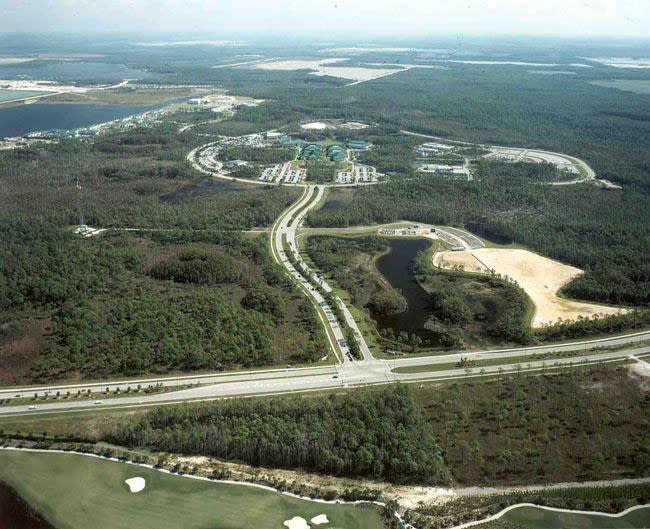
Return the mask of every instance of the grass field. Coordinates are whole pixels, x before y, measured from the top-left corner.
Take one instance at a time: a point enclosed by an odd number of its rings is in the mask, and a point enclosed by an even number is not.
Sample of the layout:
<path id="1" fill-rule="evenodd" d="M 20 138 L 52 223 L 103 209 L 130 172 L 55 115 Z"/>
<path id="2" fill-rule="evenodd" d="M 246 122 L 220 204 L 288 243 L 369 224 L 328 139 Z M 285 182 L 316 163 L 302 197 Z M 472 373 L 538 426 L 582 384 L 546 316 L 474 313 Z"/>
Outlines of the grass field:
<path id="1" fill-rule="evenodd" d="M 367 505 L 331 505 L 302 500 L 251 487 L 201 481 L 167 474 L 141 467 L 71 454 L 14 452 L 2 451 L 0 455 L 0 480 L 5 481 L 59 529 L 99 527 L 134 529 L 178 529 L 203 528 L 207 529 L 268 528 L 283 529 L 283 522 L 295 516 L 300 516 L 308 520 L 317 515 L 326 513 L 332 527 L 363 529 L 380 529 L 382 525 L 378 509 Z M 137 476 L 145 478 L 147 486 L 141 493 L 131 494 L 123 480 Z"/>
<path id="2" fill-rule="evenodd" d="M 514 523 L 529 529 L 565 529 L 569 528 L 592 529 L 638 529 L 650 526 L 650 508 L 636 510 L 618 518 L 604 516 L 557 512 L 533 507 L 520 507 L 507 513 L 499 520 Z"/>

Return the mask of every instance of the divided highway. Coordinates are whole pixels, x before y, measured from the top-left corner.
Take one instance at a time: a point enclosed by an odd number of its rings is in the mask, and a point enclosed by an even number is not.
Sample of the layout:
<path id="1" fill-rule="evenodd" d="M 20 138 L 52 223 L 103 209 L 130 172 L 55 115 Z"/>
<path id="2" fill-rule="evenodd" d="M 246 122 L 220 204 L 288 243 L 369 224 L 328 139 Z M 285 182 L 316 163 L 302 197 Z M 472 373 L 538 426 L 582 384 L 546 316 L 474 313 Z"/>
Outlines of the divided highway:
<path id="1" fill-rule="evenodd" d="M 519 348 L 466 352 L 385 360 L 374 358 L 350 311 L 340 298 L 336 298 L 347 324 L 353 329 L 363 356 L 361 360 L 352 360 L 339 321 L 316 286 L 329 294 L 333 290 L 319 272 L 310 268 L 300 254 L 296 239 L 296 232 L 308 212 L 317 206 L 324 196 L 324 185 L 308 185 L 299 199 L 282 213 L 271 229 L 271 246 L 274 259 L 284 267 L 289 275 L 318 308 L 321 321 L 325 327 L 331 348 L 340 363 L 328 366 L 263 370 L 247 372 L 192 375 L 47 386 L 0 389 L 0 399 L 28 399 L 24 404 L 0 406 L 0 415 L 60 412 L 110 407 L 125 408 L 176 402 L 335 389 L 399 382 L 440 381 L 523 371 L 535 371 L 579 364 L 626 361 L 630 356 L 648 354 L 650 348 L 642 343 L 650 340 L 650 331 L 571 343 Z M 482 242 L 461 229 L 436 227 L 436 233 L 455 243 L 469 248 Z M 475 368 L 441 369 L 436 365 L 458 362 L 462 357 L 473 360 L 504 359 L 503 364 Z M 171 392 L 130 396 L 115 396 L 116 389 L 122 392 L 152 385 L 181 389 Z M 578 351 L 577 355 L 547 360 L 536 360 L 534 354 Z M 31 400 L 35 395 L 56 394 L 71 396 L 54 402 Z M 94 400 L 74 400 L 77 392 L 92 393 Z M 524 364 L 513 364 L 511 358 L 532 357 Z M 415 372 L 399 372 L 401 368 L 419 367 Z M 594 352 L 600 348 L 617 348 L 617 350 Z M 288 253 L 297 266 L 292 265 Z"/>
<path id="2" fill-rule="evenodd" d="M 626 335 L 570 343 L 508 349 L 462 352 L 440 355 L 399 358 L 388 360 L 374 358 L 350 310 L 338 296 L 334 296 L 347 325 L 352 328 L 362 354 L 362 360 L 353 359 L 337 316 L 320 292 L 332 293 L 332 288 L 318 271 L 311 268 L 304 260 L 299 251 L 296 234 L 307 214 L 322 201 L 326 187 L 337 186 L 296 184 L 304 189 L 299 199 L 282 213 L 270 230 L 272 255 L 314 304 L 327 335 L 330 347 L 337 358 L 337 365 L 302 368 L 273 369 L 244 372 L 216 373 L 69 384 L 10 388 L 0 389 L 0 400 L 26 399 L 21 404 L 0 406 L 0 415 L 60 412 L 109 407 L 134 407 L 176 402 L 344 388 L 396 382 L 438 381 L 520 371 L 532 371 L 586 363 L 626 361 L 631 357 L 648 353 L 650 348 L 642 342 L 650 342 L 650 330 Z M 449 243 L 470 249 L 484 246 L 481 240 L 458 228 L 432 226 L 437 236 Z M 439 369 L 438 365 L 458 362 L 462 358 L 474 360 L 503 359 L 503 364 L 469 369 Z M 204 167 L 197 158 L 204 146 L 190 152 L 187 158 L 195 169 L 212 176 L 231 179 L 220 173 L 219 168 Z M 164 393 L 118 396 L 114 394 L 156 385 L 177 390 Z M 571 357 L 536 360 L 533 355 L 577 351 Z M 32 400 L 34 396 L 58 394 L 66 397 L 51 401 Z M 524 365 L 512 364 L 512 358 L 531 357 Z M 93 399 L 80 400 L 75 398 L 78 393 L 92 394 Z M 403 372 L 401 368 L 416 368 L 415 372 Z M 611 350 L 594 352 L 605 347 Z"/>

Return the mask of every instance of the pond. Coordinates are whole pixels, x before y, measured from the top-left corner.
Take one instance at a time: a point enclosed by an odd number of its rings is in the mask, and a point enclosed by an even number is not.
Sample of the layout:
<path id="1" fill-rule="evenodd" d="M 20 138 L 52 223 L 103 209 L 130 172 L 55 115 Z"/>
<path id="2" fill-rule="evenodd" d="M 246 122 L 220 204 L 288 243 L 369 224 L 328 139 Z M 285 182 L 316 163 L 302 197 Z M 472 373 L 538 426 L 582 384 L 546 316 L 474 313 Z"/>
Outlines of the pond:
<path id="1" fill-rule="evenodd" d="M 0 481 L 0 528 L 5 529 L 55 529 L 47 522 L 26 503 L 13 489 Z"/>
<path id="2" fill-rule="evenodd" d="M 424 325 L 429 318 L 432 310 L 430 296 L 418 283 L 413 273 L 413 262 L 418 252 L 429 248 L 431 244 L 430 240 L 418 239 L 390 239 L 390 252 L 377 259 L 376 265 L 377 269 L 392 287 L 400 291 L 408 303 L 408 309 L 402 313 L 390 315 L 372 315 L 379 329 L 391 328 L 397 337 L 402 331 L 411 334 L 415 334 L 425 341 L 432 338 L 432 333 L 424 328 Z"/>
<path id="3" fill-rule="evenodd" d="M 182 186 L 172 192 L 160 197 L 160 200 L 167 203 L 175 204 L 183 202 L 195 196 L 212 193 L 219 193 L 249 191 L 254 188 L 230 181 L 219 179 L 206 178 L 194 183 Z"/>
<path id="4" fill-rule="evenodd" d="M 321 211 L 337 211 L 346 209 L 353 199 L 355 194 L 355 190 L 344 188 L 331 188 L 326 202 L 318 209 Z"/>
<path id="5" fill-rule="evenodd" d="M 113 105 L 53 103 L 35 103 L 31 104 L 5 107 L 0 107 L 0 138 L 4 137 L 21 136 L 30 132 L 57 129 L 73 129 L 93 125 L 142 113 L 152 109 L 160 108 L 161 105 L 138 106 L 130 105 Z"/>

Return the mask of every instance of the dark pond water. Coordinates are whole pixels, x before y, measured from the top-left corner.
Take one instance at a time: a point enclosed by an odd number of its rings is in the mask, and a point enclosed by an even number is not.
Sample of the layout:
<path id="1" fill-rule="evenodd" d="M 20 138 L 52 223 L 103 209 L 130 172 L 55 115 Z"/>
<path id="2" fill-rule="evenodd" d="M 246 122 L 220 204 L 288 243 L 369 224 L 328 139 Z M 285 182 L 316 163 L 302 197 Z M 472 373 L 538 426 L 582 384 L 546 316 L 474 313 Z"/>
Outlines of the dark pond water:
<path id="1" fill-rule="evenodd" d="M 408 302 L 408 310 L 398 314 L 382 316 L 373 316 L 379 329 L 392 328 L 397 337 L 401 332 L 414 333 L 424 340 L 430 339 L 433 335 L 423 327 L 431 313 L 431 303 L 429 294 L 419 285 L 413 273 L 413 260 L 419 251 L 427 249 L 430 245 L 430 241 L 421 239 L 390 239 L 390 252 L 378 259 L 376 265 L 379 271 L 395 289 L 399 289 Z"/>
<path id="2" fill-rule="evenodd" d="M 34 104 L 0 107 L 0 137 L 21 136 L 30 132 L 57 129 L 73 129 L 92 125 L 137 114 L 160 107 L 160 105 L 139 106 L 127 105 L 62 104 L 36 103 Z"/>
<path id="3" fill-rule="evenodd" d="M 348 203 L 343 200 L 328 200 L 320 209 L 324 211 L 332 211 L 345 209 Z"/>
<path id="4" fill-rule="evenodd" d="M 26 503 L 12 488 L 1 482 L 0 483 L 0 529 L 54 529 L 54 527 L 47 522 Z"/>
<path id="5" fill-rule="evenodd" d="M 348 189 L 344 189 L 334 188 L 330 190 L 330 194 L 326 202 L 321 206 L 320 210 L 325 211 L 333 211 L 345 209 L 352 201 L 356 190 Z"/>
<path id="6" fill-rule="evenodd" d="M 173 192 L 165 195 L 160 198 L 163 202 L 171 203 L 173 204 L 182 202 L 198 195 L 213 193 L 228 192 L 237 192 L 252 189 L 249 187 L 244 187 L 240 184 L 223 180 L 204 179 L 195 184 L 186 185 L 178 188 Z"/>

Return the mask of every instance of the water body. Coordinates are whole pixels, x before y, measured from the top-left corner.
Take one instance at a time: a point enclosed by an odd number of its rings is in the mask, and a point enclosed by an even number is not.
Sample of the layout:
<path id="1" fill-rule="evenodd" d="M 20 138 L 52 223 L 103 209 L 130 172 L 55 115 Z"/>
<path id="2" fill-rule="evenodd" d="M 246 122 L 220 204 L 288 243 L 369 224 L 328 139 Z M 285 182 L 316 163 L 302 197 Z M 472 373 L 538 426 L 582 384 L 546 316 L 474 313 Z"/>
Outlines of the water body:
<path id="1" fill-rule="evenodd" d="M 334 211 L 346 209 L 353 199 L 356 191 L 352 189 L 340 188 L 332 188 L 326 202 L 321 206 L 320 210 L 325 211 Z"/>
<path id="2" fill-rule="evenodd" d="M 161 196 L 161 201 L 174 204 L 183 202 L 195 196 L 212 193 L 237 192 L 252 189 L 249 187 L 244 187 L 240 184 L 224 180 L 216 180 L 206 178 L 195 184 L 191 184 L 180 187 L 171 193 Z"/>
<path id="3" fill-rule="evenodd" d="M 0 102 L 4 102 L 36 96 L 42 95 L 47 92 L 41 91 L 30 91 L 14 90 L 0 89 Z"/>
<path id="4" fill-rule="evenodd" d="M 414 333 L 424 340 L 432 339 L 432 333 L 424 328 L 424 325 L 429 318 L 432 310 L 430 296 L 418 283 L 413 273 L 413 262 L 418 252 L 429 248 L 431 244 L 430 240 L 418 239 L 390 239 L 390 252 L 377 259 L 376 267 L 393 288 L 400 290 L 408 304 L 407 310 L 401 313 L 390 315 L 372 316 L 380 330 L 386 328 L 392 328 L 397 337 L 401 332 Z"/>
<path id="5" fill-rule="evenodd" d="M 17 64 L 10 64 L 0 65 L 0 79 L 20 79 L 49 80 L 65 82 L 76 81 L 108 82 L 119 81 L 126 78 L 131 79 L 149 79 L 161 76 L 143 70 L 129 68 L 121 64 L 92 62 L 63 61 L 43 59 L 38 59 L 33 61 Z"/>
<path id="6" fill-rule="evenodd" d="M 0 137 L 22 136 L 30 132 L 57 129 L 73 129 L 92 125 L 137 114 L 160 107 L 161 105 L 138 106 L 128 105 L 112 105 L 53 103 L 34 103 L 5 107 L 0 107 Z"/>
<path id="7" fill-rule="evenodd" d="M 12 488 L 1 482 L 0 483 L 0 529 L 54 529 L 54 527 L 47 522 L 24 501 Z"/>

